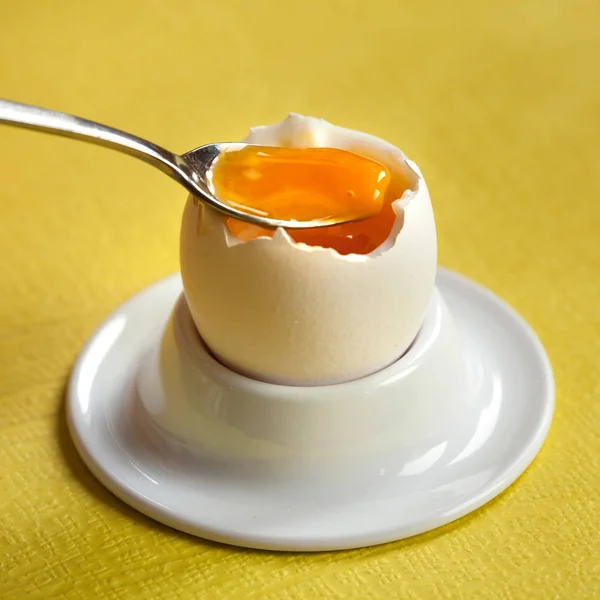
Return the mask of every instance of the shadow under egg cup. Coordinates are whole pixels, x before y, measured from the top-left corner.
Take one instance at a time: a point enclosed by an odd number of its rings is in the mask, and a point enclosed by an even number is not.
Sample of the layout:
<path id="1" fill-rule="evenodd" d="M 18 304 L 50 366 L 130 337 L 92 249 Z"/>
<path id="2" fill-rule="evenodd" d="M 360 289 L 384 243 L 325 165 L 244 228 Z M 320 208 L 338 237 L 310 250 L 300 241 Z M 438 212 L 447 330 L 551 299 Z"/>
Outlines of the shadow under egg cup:
<path id="1" fill-rule="evenodd" d="M 167 437 L 197 455 L 242 464 L 260 464 L 264 467 L 305 468 L 316 472 L 359 457 L 363 458 L 390 451 L 411 456 L 415 446 L 435 446 L 446 438 L 448 430 L 469 408 L 470 400 L 460 343 L 450 313 L 439 291 L 435 288 L 422 327 L 408 351 L 393 364 L 373 374 L 357 380 L 332 385 L 296 387 L 266 383 L 246 377 L 225 367 L 214 358 L 201 340 L 192 319 L 183 292 L 179 297 L 162 334 L 140 363 L 137 376 L 137 388 L 143 405 L 153 421 Z"/>

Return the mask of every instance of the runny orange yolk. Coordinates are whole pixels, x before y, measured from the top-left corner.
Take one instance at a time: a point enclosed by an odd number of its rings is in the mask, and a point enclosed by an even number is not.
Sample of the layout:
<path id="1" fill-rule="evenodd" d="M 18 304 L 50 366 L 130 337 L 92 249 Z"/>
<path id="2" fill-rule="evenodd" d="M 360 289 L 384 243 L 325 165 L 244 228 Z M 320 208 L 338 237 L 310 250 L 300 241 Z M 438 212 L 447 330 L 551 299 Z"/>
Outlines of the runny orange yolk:
<path id="1" fill-rule="evenodd" d="M 334 148 L 286 148 L 259 146 L 247 146 L 241 150 L 222 153 L 211 170 L 213 190 L 216 196 L 230 204 L 251 213 L 287 220 L 365 219 L 358 221 L 320 228 L 286 230 L 295 242 L 335 249 L 342 254 L 367 254 L 387 239 L 396 217 L 390 203 L 403 194 L 406 184 L 399 190 L 388 169 L 378 162 L 355 153 Z M 258 237 L 272 236 L 275 231 L 228 217 L 227 228 L 239 239 L 245 241 Z"/>

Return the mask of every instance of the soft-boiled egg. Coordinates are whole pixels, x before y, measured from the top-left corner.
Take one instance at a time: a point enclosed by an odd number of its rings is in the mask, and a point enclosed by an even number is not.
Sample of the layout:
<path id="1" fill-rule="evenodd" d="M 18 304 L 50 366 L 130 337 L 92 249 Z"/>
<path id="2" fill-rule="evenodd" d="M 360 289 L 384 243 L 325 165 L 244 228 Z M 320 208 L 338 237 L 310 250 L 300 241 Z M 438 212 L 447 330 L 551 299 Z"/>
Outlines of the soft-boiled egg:
<path id="1" fill-rule="evenodd" d="M 364 220 L 321 229 L 271 231 L 224 217 L 189 197 L 184 210 L 181 229 L 180 260 L 185 296 L 195 324 L 204 343 L 222 363 L 239 372 L 259 380 L 290 385 L 323 385 L 356 379 L 382 369 L 404 354 L 419 332 L 434 286 L 437 258 L 436 231 L 428 190 L 418 167 L 395 146 L 372 135 L 339 127 L 320 119 L 293 114 L 278 124 L 253 128 L 245 142 L 268 148 L 321 148 L 322 164 L 310 163 L 326 172 L 328 162 L 344 163 L 330 185 L 319 189 L 323 176 L 313 177 L 296 169 L 270 172 L 269 182 L 282 177 L 280 190 L 260 186 L 270 158 L 302 162 L 301 154 L 264 149 L 262 155 L 232 156 L 213 169 L 214 190 L 227 200 L 242 204 L 250 197 L 253 207 L 264 212 L 277 205 L 287 219 L 304 215 L 303 209 L 314 213 L 333 197 L 335 202 L 350 190 L 347 198 L 351 211 L 370 210 L 378 214 Z M 379 201 L 376 212 L 364 202 Z M 338 202 L 332 210 L 341 210 Z"/>

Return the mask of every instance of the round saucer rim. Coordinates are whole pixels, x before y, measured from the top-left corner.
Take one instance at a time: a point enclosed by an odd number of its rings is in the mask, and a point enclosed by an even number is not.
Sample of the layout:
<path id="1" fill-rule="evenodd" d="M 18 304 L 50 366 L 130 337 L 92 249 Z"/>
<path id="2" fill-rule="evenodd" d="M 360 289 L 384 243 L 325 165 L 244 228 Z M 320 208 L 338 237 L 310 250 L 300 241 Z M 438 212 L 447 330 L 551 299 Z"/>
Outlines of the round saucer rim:
<path id="1" fill-rule="evenodd" d="M 148 286 L 118 306 L 96 329 L 82 349 L 75 363 L 69 380 L 68 389 L 67 419 L 70 432 L 77 450 L 90 470 L 108 490 L 140 512 L 155 520 L 181 531 L 210 540 L 240 546 L 267 550 L 308 551 L 341 550 L 382 544 L 420 534 L 450 523 L 479 508 L 510 486 L 531 464 L 544 443 L 551 424 L 554 408 L 554 382 L 551 365 L 541 341 L 533 330 L 518 312 L 488 289 L 464 276 L 440 267 L 439 274 L 464 286 L 470 287 L 512 318 L 533 345 L 544 375 L 545 390 L 537 404 L 542 407 L 536 427 L 530 431 L 527 439 L 516 459 L 504 467 L 502 471 L 482 493 L 471 497 L 434 518 L 429 516 L 408 525 L 404 524 L 394 529 L 386 528 L 371 532 L 343 536 L 303 539 L 296 537 L 292 539 L 245 534 L 241 537 L 222 528 L 206 526 L 199 526 L 190 519 L 154 502 L 131 487 L 93 458 L 79 434 L 77 403 L 71 399 L 77 396 L 75 387 L 89 350 L 99 332 L 120 312 L 142 295 L 170 281 L 174 282 L 181 277 L 177 274 L 172 274 Z"/>

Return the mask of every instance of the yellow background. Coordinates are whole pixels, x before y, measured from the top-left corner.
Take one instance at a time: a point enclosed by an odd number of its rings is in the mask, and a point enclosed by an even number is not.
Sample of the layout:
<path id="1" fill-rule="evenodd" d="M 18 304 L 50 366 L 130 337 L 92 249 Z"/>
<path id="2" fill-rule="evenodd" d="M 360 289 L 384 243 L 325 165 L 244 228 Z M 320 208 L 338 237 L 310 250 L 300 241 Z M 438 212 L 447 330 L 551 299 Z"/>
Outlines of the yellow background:
<path id="1" fill-rule="evenodd" d="M 596 0 L 463 1 L 328 0 L 280 1 L 122 0 L 0 0 L 0 96 L 67 111 L 129 130 L 179 152 L 212 141 L 239 139 L 251 125 L 274 122 L 292 110 L 379 135 L 402 147 L 422 168 L 430 188 L 439 228 L 440 262 L 486 285 L 513 304 L 537 330 L 551 357 L 557 382 L 557 411 L 546 446 L 526 474 L 500 498 L 458 522 L 414 539 L 356 551 L 307 555 L 246 551 L 204 542 L 154 523 L 115 499 L 90 475 L 74 451 L 64 423 L 64 385 L 77 352 L 98 323 L 121 301 L 178 267 L 178 229 L 185 191 L 146 165 L 100 148 L 2 126 L 0 135 L 0 598 L 244 598 L 248 599 L 505 598 L 600 598 L 600 376 L 600 6 Z"/>

